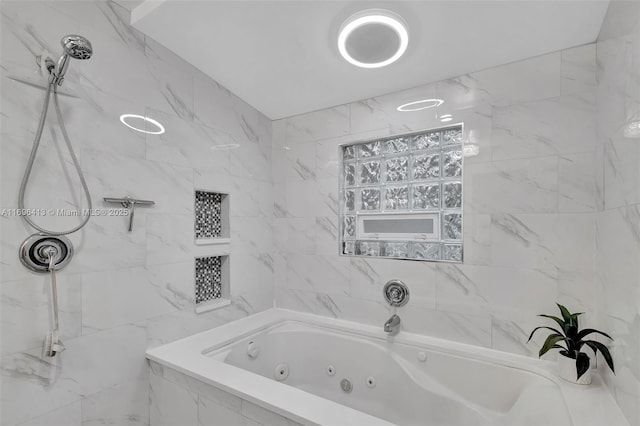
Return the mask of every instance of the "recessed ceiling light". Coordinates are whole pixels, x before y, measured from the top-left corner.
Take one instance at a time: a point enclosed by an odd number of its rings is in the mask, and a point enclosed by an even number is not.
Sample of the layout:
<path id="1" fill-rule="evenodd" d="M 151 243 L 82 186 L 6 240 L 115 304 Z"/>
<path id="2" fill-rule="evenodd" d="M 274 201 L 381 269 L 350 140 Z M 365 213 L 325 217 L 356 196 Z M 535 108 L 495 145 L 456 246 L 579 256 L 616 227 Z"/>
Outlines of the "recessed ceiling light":
<path id="1" fill-rule="evenodd" d="M 453 120 L 453 118 L 452 114 L 444 114 L 440 116 L 440 121 L 443 122 L 448 122 Z"/>
<path id="2" fill-rule="evenodd" d="M 407 26 L 401 17 L 394 13 L 383 9 L 369 9 L 357 13 L 348 18 L 341 27 L 338 38 L 338 49 L 343 58 L 353 65 L 364 68 L 380 68 L 395 62 L 403 55 L 407 48 L 409 39 Z"/>
<path id="3" fill-rule="evenodd" d="M 165 128 L 157 121 L 148 117 L 140 115 L 132 114 L 124 114 L 120 116 L 120 121 L 126 126 L 136 131 L 149 134 L 161 134 L 165 133 Z M 133 125 L 128 122 L 132 119 L 139 120 L 143 120 L 142 128 Z M 146 122 L 156 126 L 157 130 L 146 130 Z"/>
<path id="4" fill-rule="evenodd" d="M 240 144 L 235 143 L 232 143 L 228 144 L 215 145 L 210 149 L 221 150 L 229 150 L 234 149 L 240 147 Z"/>
<path id="5" fill-rule="evenodd" d="M 441 105 L 445 102 L 441 99 L 424 99 L 404 104 L 397 107 L 397 110 L 403 112 L 410 112 L 433 108 Z"/>

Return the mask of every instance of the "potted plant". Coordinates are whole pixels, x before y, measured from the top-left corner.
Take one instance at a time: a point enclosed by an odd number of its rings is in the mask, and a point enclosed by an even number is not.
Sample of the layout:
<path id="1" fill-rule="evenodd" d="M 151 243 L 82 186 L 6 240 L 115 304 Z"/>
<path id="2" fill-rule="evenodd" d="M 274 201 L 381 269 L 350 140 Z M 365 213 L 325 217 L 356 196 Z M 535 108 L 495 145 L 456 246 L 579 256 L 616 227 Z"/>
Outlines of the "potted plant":
<path id="1" fill-rule="evenodd" d="M 546 326 L 536 327 L 531 333 L 527 342 L 531 340 L 535 332 L 540 329 L 547 329 L 553 331 L 546 339 L 539 352 L 539 358 L 551 349 L 560 349 L 559 366 L 560 377 L 571 382 L 581 384 L 591 384 L 590 361 L 588 354 L 582 351 L 584 346 L 591 348 L 596 355 L 599 350 L 610 369 L 615 373 L 613 361 L 608 348 L 603 344 L 597 341 L 584 339 L 589 335 L 595 332 L 613 340 L 608 334 L 591 328 L 579 330 L 578 317 L 581 313 L 570 313 L 566 307 L 556 303 L 561 313 L 562 318 L 550 315 L 541 314 L 539 316 L 551 319 L 559 325 L 559 329 Z"/>

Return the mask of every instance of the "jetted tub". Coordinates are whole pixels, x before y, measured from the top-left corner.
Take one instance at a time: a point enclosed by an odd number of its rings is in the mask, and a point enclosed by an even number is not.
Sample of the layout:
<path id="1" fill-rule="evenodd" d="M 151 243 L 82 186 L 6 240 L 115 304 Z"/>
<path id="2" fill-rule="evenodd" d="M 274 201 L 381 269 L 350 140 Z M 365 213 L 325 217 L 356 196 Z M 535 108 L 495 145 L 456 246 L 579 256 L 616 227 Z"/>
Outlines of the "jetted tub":
<path id="1" fill-rule="evenodd" d="M 393 337 L 387 335 L 381 328 L 284 310 L 272 309 L 148 351 L 147 356 L 150 360 L 253 404 L 298 423 L 325 425 L 538 425 L 550 426 L 573 425 L 628 425 L 597 374 L 591 386 L 574 385 L 558 379 L 553 372 L 554 363 L 403 332 Z"/>

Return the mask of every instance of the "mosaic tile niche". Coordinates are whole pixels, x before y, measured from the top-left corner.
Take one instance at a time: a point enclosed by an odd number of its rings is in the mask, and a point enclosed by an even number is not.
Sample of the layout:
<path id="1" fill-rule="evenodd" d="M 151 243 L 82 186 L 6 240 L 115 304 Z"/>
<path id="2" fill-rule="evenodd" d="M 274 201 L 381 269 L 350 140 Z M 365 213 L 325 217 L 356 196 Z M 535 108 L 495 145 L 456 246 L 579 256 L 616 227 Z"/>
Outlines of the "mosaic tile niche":
<path id="1" fill-rule="evenodd" d="M 228 242 L 229 234 L 229 207 L 228 194 L 206 191 L 196 190 L 194 208 L 195 218 L 194 225 L 195 239 L 197 244 L 212 244 Z"/>
<path id="2" fill-rule="evenodd" d="M 369 256 L 431 261 L 462 262 L 463 255 L 462 240 L 462 189 L 463 155 L 462 126 L 458 125 L 450 127 L 346 145 L 341 147 L 342 168 L 340 176 L 340 254 L 351 256 Z"/>
<path id="3" fill-rule="evenodd" d="M 212 256 L 195 258 L 195 295 L 196 305 L 200 305 L 219 300 L 223 298 L 228 298 L 228 256 Z"/>

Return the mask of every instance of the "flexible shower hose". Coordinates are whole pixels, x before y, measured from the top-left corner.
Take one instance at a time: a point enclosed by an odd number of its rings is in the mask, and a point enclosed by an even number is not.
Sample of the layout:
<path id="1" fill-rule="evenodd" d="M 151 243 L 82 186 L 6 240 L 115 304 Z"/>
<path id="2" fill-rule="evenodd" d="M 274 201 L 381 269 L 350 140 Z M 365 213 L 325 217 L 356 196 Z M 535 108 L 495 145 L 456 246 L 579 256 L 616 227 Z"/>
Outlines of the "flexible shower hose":
<path id="1" fill-rule="evenodd" d="M 70 234 L 79 230 L 86 225 L 91 216 L 92 202 L 90 194 L 83 174 L 80 165 L 72 147 L 71 142 L 65 127 L 58 99 L 56 82 L 52 80 L 49 83 L 46 91 L 44 104 L 33 145 L 21 184 L 19 192 L 18 206 L 20 210 L 25 210 L 24 201 L 26 189 L 37 153 L 40 143 L 47 115 L 51 94 L 53 92 L 54 105 L 62 134 L 71 157 L 87 199 L 88 208 L 85 217 L 79 225 L 67 231 L 54 231 L 48 230 L 34 223 L 28 214 L 23 216 L 27 223 L 40 232 L 53 236 L 58 236 Z"/>

